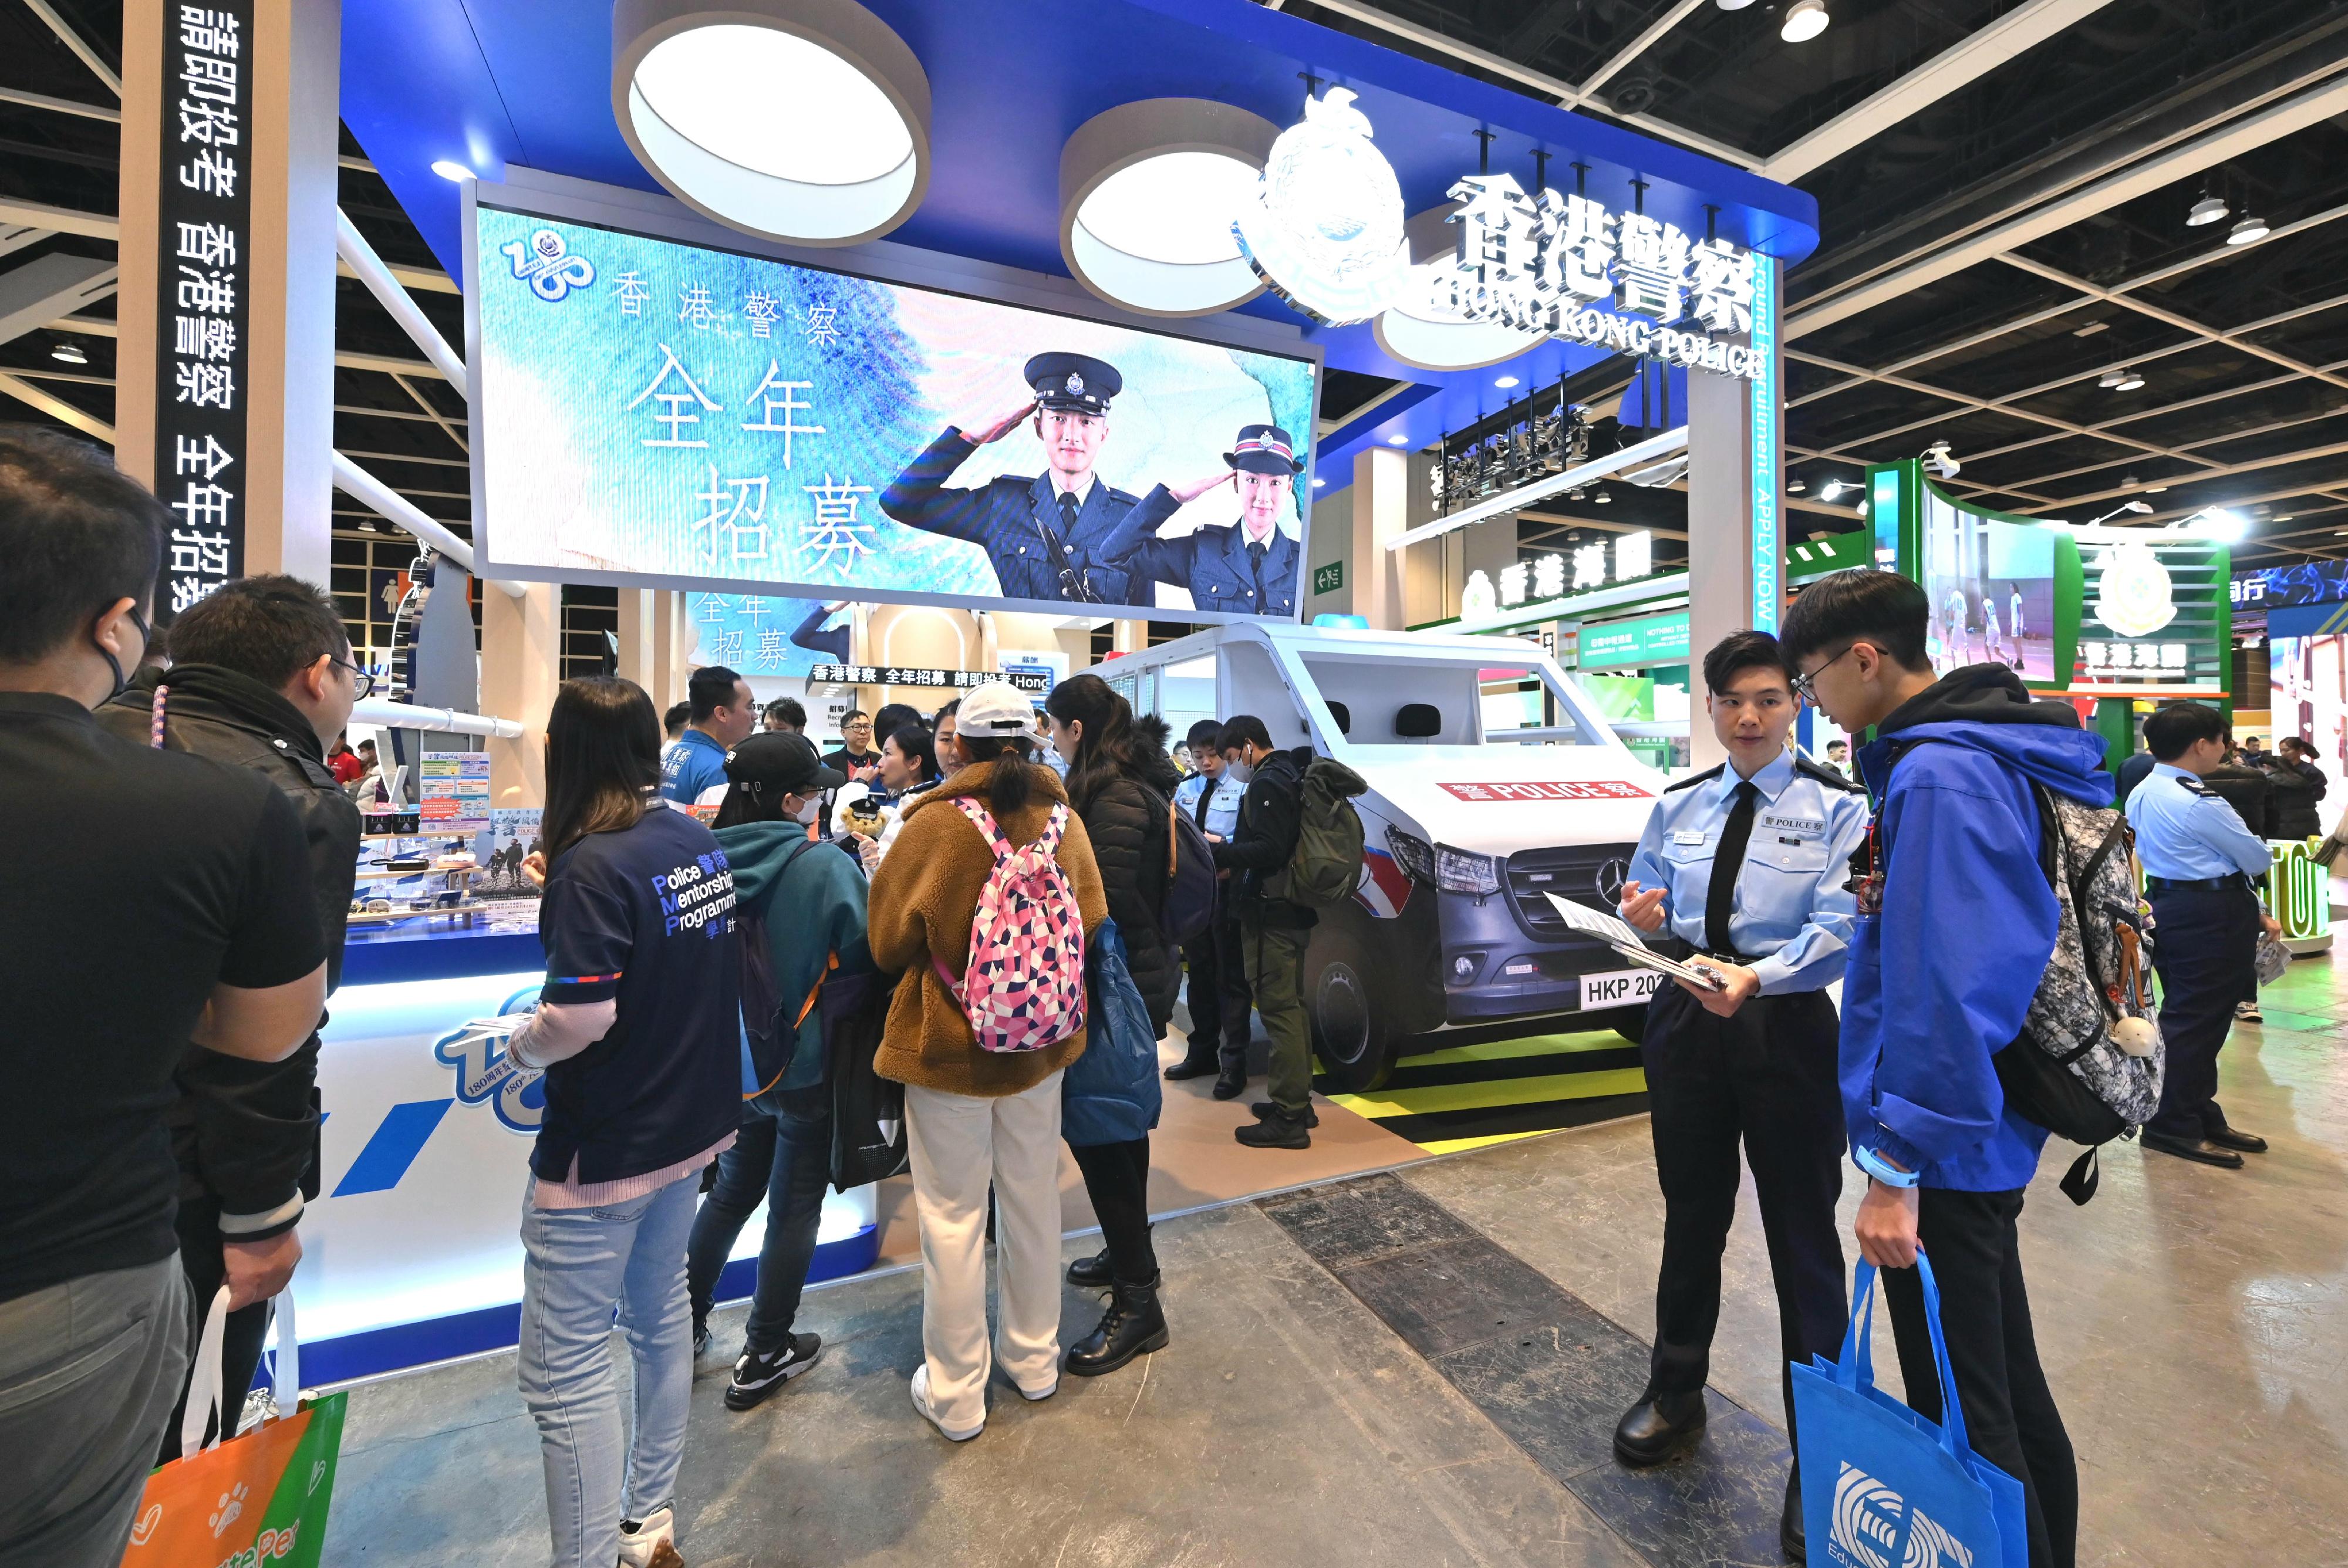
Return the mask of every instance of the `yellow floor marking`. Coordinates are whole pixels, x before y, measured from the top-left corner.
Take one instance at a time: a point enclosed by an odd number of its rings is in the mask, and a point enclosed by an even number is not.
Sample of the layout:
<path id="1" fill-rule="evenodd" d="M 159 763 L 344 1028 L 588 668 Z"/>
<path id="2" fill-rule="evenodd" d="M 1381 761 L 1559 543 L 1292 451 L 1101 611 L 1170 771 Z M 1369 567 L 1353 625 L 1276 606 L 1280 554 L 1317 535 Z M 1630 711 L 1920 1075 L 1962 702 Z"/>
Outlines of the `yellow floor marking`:
<path id="1" fill-rule="evenodd" d="M 1332 1097 L 1334 1104 L 1372 1119 L 1400 1115 L 1490 1109 L 1537 1102 L 1643 1092 L 1646 1087 L 1642 1068 L 1625 1068 L 1594 1072 L 1552 1075 L 1400 1090 L 1374 1095 Z"/>

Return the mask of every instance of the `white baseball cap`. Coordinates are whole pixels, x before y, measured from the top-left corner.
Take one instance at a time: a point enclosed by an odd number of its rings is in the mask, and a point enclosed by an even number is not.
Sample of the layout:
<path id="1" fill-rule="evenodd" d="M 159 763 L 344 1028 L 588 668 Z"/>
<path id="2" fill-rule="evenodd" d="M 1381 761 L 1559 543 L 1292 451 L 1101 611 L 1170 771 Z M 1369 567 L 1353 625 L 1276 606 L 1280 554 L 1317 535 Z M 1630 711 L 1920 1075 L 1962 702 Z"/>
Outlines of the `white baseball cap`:
<path id="1" fill-rule="evenodd" d="M 967 736 L 1011 738 L 1027 735 L 1034 723 L 1034 707 L 1028 696 L 1005 681 L 988 681 L 971 689 L 956 710 L 957 734 Z"/>

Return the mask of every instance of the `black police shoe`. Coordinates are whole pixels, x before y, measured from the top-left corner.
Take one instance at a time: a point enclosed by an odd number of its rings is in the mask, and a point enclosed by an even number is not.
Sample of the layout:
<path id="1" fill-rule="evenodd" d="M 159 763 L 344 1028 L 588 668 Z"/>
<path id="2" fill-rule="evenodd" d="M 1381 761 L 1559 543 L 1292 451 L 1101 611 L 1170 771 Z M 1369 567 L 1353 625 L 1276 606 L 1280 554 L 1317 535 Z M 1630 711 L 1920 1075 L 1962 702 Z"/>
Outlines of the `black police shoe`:
<path id="1" fill-rule="evenodd" d="M 1235 1140 L 1246 1147 L 1303 1150 L 1311 1146 L 1309 1129 L 1313 1122 L 1305 1118 L 1292 1118 L 1275 1106 L 1272 1108 L 1257 1121 L 1234 1130 Z"/>
<path id="2" fill-rule="evenodd" d="M 1106 1288 L 1114 1281 L 1108 1251 L 1105 1248 L 1096 1254 L 1074 1261 L 1067 1267 L 1066 1276 L 1069 1284 L 1085 1288 Z"/>
<path id="3" fill-rule="evenodd" d="M 1169 1081 L 1183 1081 L 1218 1072 L 1220 1068 L 1219 1052 L 1211 1051 L 1203 1056 L 1189 1055 L 1182 1061 L 1164 1069 L 1163 1077 Z"/>
<path id="4" fill-rule="evenodd" d="M 1238 1071 L 1224 1069 L 1220 1072 L 1216 1082 L 1211 1090 L 1212 1098 L 1218 1100 L 1228 1100 L 1236 1098 L 1245 1090 L 1248 1079 L 1244 1068 Z"/>
<path id="5" fill-rule="evenodd" d="M 1274 1102 L 1268 1101 L 1253 1102 L 1250 1108 L 1251 1112 L 1260 1119 L 1269 1116 L 1277 1109 Z M 1308 1103 L 1303 1113 L 1304 1125 L 1308 1128 L 1317 1128 L 1319 1121 L 1317 1111 Z"/>
<path id="6" fill-rule="evenodd" d="M 1708 1418 L 1703 1392 L 1668 1393 L 1650 1389 L 1620 1420 L 1613 1438 L 1613 1451 L 1620 1461 L 1632 1467 L 1646 1467 L 1664 1461 L 1693 1447 L 1702 1438 Z"/>
<path id="7" fill-rule="evenodd" d="M 2226 1169 L 2240 1170 L 2244 1165 L 2240 1154 L 2220 1147 L 2207 1139 L 2185 1139 L 2155 1132 L 2147 1129 L 2141 1132 L 2140 1139 L 2146 1148 L 2193 1161 Z"/>
<path id="8" fill-rule="evenodd" d="M 1088 1377 L 1106 1374 L 1121 1368 L 1136 1357 L 1166 1348 L 1170 1336 L 1159 1298 L 1159 1278 L 1144 1283 L 1113 1282 L 1110 1304 L 1096 1330 L 1067 1351 L 1063 1365 L 1068 1374 Z"/>
<path id="9" fill-rule="evenodd" d="M 2224 1150 L 2248 1153 L 2263 1153 L 2268 1151 L 2268 1142 L 2262 1137 L 2222 1125 L 2215 1129 L 2205 1129 L 2204 1140 Z"/>
<path id="10" fill-rule="evenodd" d="M 1806 1537 L 1798 1466 L 1797 1462 L 1789 1476 L 1780 1525 L 1780 1552 L 1788 1563 L 1805 1563 L 1807 1560 Z"/>

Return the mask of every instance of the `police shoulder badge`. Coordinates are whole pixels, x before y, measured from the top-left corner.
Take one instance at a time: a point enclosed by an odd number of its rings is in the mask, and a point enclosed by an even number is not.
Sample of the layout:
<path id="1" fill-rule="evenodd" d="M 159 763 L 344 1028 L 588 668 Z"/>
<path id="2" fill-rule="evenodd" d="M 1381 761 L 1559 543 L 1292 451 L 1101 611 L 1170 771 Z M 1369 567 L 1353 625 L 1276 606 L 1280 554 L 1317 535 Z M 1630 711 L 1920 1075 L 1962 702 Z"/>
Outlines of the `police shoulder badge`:
<path id="1" fill-rule="evenodd" d="M 1253 270 L 1290 304 L 1325 325 L 1341 325 L 1369 320 L 1396 301 L 1408 277 L 1402 195 L 1391 165 L 1371 142 L 1372 129 L 1350 89 L 1332 86 L 1321 98 L 1307 98 L 1303 121 L 1284 130 L 1273 143 L 1260 181 L 1256 201 L 1245 204 L 1232 230 Z"/>

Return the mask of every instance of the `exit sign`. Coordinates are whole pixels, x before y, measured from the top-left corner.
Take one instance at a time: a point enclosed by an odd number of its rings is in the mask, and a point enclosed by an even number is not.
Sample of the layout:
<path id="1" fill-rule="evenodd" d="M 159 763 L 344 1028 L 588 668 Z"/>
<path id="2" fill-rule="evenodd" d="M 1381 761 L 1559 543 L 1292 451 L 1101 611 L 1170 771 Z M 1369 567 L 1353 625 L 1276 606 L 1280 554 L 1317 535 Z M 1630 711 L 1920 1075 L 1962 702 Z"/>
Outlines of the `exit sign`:
<path id="1" fill-rule="evenodd" d="M 1342 591 L 1344 583 L 1344 562 L 1340 561 L 1315 567 L 1313 573 L 1313 591 L 1316 595 Z"/>

